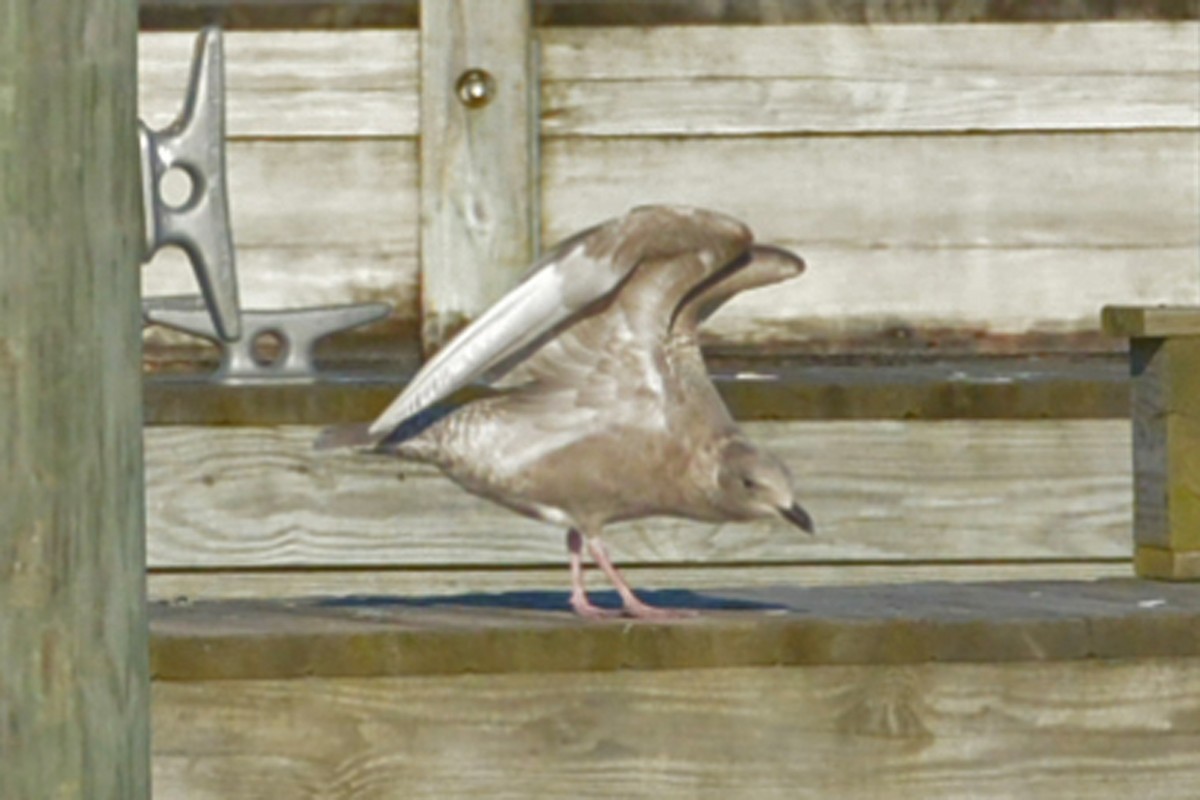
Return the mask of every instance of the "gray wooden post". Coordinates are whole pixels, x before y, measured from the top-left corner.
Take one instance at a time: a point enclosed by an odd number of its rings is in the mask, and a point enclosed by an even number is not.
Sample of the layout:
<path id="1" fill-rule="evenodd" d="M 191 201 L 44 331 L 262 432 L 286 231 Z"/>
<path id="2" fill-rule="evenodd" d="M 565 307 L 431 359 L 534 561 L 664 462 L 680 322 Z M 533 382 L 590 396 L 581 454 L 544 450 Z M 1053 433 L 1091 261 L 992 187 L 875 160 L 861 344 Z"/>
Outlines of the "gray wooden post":
<path id="1" fill-rule="evenodd" d="M 1140 577 L 1174 580 L 1200 580 L 1200 307 L 1114 307 L 1105 307 L 1102 320 L 1108 333 L 1130 337 L 1133 441 L 1135 570 Z"/>
<path id="2" fill-rule="evenodd" d="M 420 165 L 421 197 L 422 339 L 427 352 L 435 349 L 512 286 L 529 266 L 537 248 L 536 162 L 537 131 L 535 55 L 531 35 L 530 0 L 423 0 L 421 7 L 421 118 Z"/>
<path id="3" fill-rule="evenodd" d="M 136 0 L 0 0 L 0 799 L 85 798 L 139 799 L 149 797 L 148 661 L 144 582 L 139 295 L 140 200 L 136 123 Z"/>

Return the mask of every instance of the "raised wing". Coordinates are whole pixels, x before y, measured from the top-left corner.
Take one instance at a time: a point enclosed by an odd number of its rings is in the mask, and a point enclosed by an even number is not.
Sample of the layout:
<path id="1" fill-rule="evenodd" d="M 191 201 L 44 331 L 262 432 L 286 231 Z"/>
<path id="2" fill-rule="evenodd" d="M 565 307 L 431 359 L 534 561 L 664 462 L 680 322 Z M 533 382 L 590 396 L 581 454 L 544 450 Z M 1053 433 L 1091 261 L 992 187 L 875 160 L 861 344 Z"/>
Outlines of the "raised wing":
<path id="1" fill-rule="evenodd" d="M 741 292 L 784 281 L 799 276 L 806 268 L 805 262 L 797 255 L 782 248 L 764 245 L 755 245 L 742 257 L 697 286 L 674 311 L 671 327 L 674 335 L 692 337 L 700 324 L 725 303 Z"/>
<path id="2" fill-rule="evenodd" d="M 369 428 L 371 436 L 382 437 L 404 421 L 502 365 L 512 366 L 547 342 L 539 341 L 615 293 L 640 265 L 660 265 L 682 260 L 691 268 L 671 271 L 656 268 L 646 280 L 652 284 L 638 292 L 642 297 L 634 306 L 647 320 L 664 307 L 663 324 L 669 324 L 673 309 L 706 276 L 735 260 L 750 247 L 752 235 L 742 223 L 714 212 L 682 207 L 646 206 L 566 240 L 538 263 L 525 279 L 460 333 L 422 367 L 413 380 Z"/>
<path id="3" fill-rule="evenodd" d="M 670 350 L 669 358 L 678 366 L 706 374 L 697 339 L 697 327 L 727 301 L 743 291 L 780 282 L 800 275 L 806 269 L 803 260 L 785 249 L 767 246 L 752 246 L 740 253 L 736 252 L 717 270 L 703 252 L 690 252 L 664 259 L 647 260 L 623 284 L 619 292 L 550 338 L 507 372 L 497 386 L 508 387 L 537 383 L 543 393 L 554 387 L 592 396 L 592 405 L 602 404 L 606 381 L 629 382 L 631 376 L 644 376 L 643 386 L 654 386 L 653 376 L 660 371 L 664 347 Z"/>

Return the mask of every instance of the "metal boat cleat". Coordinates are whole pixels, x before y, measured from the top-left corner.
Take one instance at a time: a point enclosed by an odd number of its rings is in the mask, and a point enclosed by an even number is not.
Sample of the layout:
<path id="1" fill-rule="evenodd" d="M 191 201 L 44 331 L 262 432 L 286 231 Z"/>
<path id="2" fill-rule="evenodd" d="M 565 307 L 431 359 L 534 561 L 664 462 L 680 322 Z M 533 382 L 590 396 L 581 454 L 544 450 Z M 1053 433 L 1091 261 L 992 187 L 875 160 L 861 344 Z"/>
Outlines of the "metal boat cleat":
<path id="1" fill-rule="evenodd" d="M 365 325 L 386 317 L 392 309 L 386 302 L 283 310 L 242 310 L 240 306 L 225 168 L 224 55 L 220 28 L 207 26 L 197 38 L 186 98 L 181 114 L 164 130 L 154 131 L 139 122 L 146 235 L 144 262 L 163 246 L 174 245 L 185 250 L 201 287 L 201 296 L 148 297 L 142 301 L 145 322 L 158 324 L 213 341 L 221 348 L 221 367 L 207 380 L 227 384 L 296 383 L 315 382 L 319 378 L 313 358 L 315 342 L 331 334 Z M 173 170 L 183 170 L 191 182 L 190 196 L 181 204 L 171 205 L 163 195 L 163 178 Z"/>
<path id="2" fill-rule="evenodd" d="M 281 382 L 308 383 L 319 379 L 312 355 L 316 342 L 331 334 L 359 327 L 386 317 L 392 309 L 388 303 L 375 303 L 282 310 L 248 310 L 241 313 L 244 335 L 236 341 L 223 340 L 206 309 L 188 306 L 185 300 L 164 297 L 161 303 L 150 302 L 143 312 L 147 321 L 214 341 L 221 349 L 221 364 L 211 381 L 230 384 L 257 384 Z"/>
<path id="3" fill-rule="evenodd" d="M 189 257 L 217 335 L 226 342 L 239 339 L 241 329 L 234 248 L 230 223 L 225 163 L 224 55 L 220 28 L 206 26 L 198 36 L 184 106 L 179 116 L 168 127 L 155 132 L 139 120 L 139 130 L 145 227 L 144 264 L 161 248 L 170 245 L 181 247 Z M 190 196 L 181 204 L 168 204 L 163 193 L 163 179 L 172 170 L 182 170 L 191 182 Z"/>

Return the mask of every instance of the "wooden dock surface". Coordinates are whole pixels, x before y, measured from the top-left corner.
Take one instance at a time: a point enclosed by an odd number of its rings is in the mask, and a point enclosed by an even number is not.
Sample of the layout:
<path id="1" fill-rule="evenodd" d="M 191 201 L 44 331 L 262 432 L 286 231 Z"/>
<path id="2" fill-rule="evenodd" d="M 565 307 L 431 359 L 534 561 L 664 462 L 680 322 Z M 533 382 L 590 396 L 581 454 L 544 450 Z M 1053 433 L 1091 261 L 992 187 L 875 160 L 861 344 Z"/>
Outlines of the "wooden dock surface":
<path id="1" fill-rule="evenodd" d="M 906 663 L 1048 661 L 1200 656 L 1200 589 L 1193 586 L 1126 580 L 1074 581 L 937 582 L 803 588 L 796 586 L 717 590 L 671 590 L 645 593 L 652 602 L 696 610 L 695 618 L 652 624 L 616 620 L 593 623 L 578 621 L 568 611 L 565 592 L 534 591 L 430 597 L 367 596 L 305 600 L 216 601 L 154 607 L 152 669 L 157 680 L 280 679 L 306 677 L 361 677 L 646 669 L 692 669 Z"/>
<path id="2" fill-rule="evenodd" d="M 1188 800 L 1200 782 L 1200 594 L 1196 587 L 1125 580 L 1075 581 L 1049 580 L 649 592 L 649 599 L 697 608 L 700 617 L 670 624 L 578 621 L 565 610 L 566 593 L 534 592 L 437 597 L 363 596 L 324 600 L 206 602 L 153 608 L 154 790 L 161 800 L 253 800 L 264 797 L 325 798 L 655 798 L 1010 800 Z"/>

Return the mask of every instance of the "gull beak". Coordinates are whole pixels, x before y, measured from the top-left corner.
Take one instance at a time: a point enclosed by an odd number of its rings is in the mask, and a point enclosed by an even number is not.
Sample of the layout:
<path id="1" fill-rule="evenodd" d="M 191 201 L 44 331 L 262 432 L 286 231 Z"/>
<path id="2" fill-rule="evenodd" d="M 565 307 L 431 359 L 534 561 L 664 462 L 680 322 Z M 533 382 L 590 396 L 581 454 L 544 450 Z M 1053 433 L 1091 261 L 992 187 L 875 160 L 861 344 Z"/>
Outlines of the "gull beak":
<path id="1" fill-rule="evenodd" d="M 802 508 L 799 504 L 794 503 L 789 507 L 780 508 L 779 512 L 783 518 L 792 523 L 804 531 L 810 534 L 815 534 L 815 527 L 812 519 L 806 510 Z"/>

